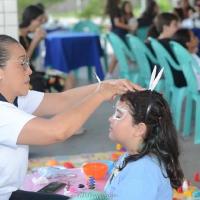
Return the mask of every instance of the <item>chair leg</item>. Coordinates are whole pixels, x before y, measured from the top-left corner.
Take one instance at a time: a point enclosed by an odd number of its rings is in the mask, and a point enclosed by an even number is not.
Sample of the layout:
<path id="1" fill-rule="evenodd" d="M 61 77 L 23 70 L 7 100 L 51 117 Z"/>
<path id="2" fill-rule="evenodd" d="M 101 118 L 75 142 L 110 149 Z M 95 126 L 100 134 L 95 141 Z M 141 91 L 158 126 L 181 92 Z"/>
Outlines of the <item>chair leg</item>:
<path id="1" fill-rule="evenodd" d="M 87 67 L 88 73 L 88 79 L 91 83 L 93 79 L 92 71 L 92 67 L 90 66 Z"/>
<path id="2" fill-rule="evenodd" d="M 190 95 L 187 95 L 185 109 L 184 123 L 183 132 L 183 136 L 185 137 L 189 136 L 189 135 L 191 131 L 191 125 L 192 109 L 192 94 L 188 94 Z"/>
<path id="3" fill-rule="evenodd" d="M 198 101 L 196 101 L 196 106 L 195 121 L 195 134 L 194 143 L 196 144 L 200 144 L 200 125 L 199 121 L 200 117 L 200 102 Z"/>
<path id="4" fill-rule="evenodd" d="M 177 130 L 178 131 L 180 130 L 181 120 L 182 107 L 184 98 L 185 97 L 184 92 L 185 92 L 184 89 L 178 89 L 178 91 L 175 90 L 172 95 L 172 106 L 173 104 L 172 110 L 174 118 L 174 122 Z"/>

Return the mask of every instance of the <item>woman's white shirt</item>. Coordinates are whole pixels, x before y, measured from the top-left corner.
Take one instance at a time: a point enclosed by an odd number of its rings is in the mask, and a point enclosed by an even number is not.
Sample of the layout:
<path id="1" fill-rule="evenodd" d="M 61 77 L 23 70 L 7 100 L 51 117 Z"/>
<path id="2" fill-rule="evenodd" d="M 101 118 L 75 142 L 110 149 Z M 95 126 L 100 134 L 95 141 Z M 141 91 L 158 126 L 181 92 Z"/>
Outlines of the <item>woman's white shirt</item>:
<path id="1" fill-rule="evenodd" d="M 27 95 L 22 97 L 18 97 L 18 107 L 10 103 L 0 101 L 0 172 L 1 176 L 0 181 L 0 200 L 8 200 L 12 192 L 20 188 L 22 184 L 26 174 L 28 165 L 28 149 L 29 149 L 27 145 L 17 145 L 17 140 L 20 133 L 22 129 L 27 122 L 35 117 L 32 113 L 37 109 L 41 102 L 44 96 L 44 93 L 33 91 L 29 91 Z"/>

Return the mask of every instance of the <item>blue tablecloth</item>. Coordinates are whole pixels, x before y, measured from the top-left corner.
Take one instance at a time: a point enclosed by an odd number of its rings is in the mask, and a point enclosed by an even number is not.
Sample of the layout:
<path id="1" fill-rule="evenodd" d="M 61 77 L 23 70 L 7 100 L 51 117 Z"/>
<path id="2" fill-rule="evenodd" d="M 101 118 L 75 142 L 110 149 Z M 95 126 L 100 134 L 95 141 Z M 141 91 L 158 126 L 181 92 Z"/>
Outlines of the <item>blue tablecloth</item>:
<path id="1" fill-rule="evenodd" d="M 50 66 L 58 70 L 68 73 L 72 70 L 77 69 L 83 66 L 94 66 L 97 74 L 102 81 L 104 78 L 104 74 L 100 63 L 101 49 L 99 37 L 98 35 L 91 33 L 86 33 L 68 32 L 59 31 L 53 32 L 48 34 L 45 40 L 46 49 L 45 66 Z"/>

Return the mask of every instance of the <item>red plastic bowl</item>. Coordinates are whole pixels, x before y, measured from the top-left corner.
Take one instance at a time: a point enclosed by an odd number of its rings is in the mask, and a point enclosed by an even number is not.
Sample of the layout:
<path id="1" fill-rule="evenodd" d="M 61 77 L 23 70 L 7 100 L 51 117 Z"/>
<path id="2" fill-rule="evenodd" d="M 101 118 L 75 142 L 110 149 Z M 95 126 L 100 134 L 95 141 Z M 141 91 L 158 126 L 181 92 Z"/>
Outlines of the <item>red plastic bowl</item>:
<path id="1" fill-rule="evenodd" d="M 89 177 L 92 176 L 96 179 L 99 180 L 97 179 L 101 179 L 105 178 L 106 175 L 108 171 L 108 166 L 106 164 L 99 162 L 91 162 L 84 164 L 82 168 L 84 173 L 85 173 L 85 175 Z"/>

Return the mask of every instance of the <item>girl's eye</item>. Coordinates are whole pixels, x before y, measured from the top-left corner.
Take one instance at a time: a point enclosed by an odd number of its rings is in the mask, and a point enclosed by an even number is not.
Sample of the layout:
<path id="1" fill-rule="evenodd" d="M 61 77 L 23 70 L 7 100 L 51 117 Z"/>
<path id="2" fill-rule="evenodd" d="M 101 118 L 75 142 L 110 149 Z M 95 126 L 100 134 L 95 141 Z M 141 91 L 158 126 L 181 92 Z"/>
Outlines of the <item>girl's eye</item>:
<path id="1" fill-rule="evenodd" d="M 27 63 L 25 61 L 21 61 L 21 65 L 23 66 Z"/>
<path id="2" fill-rule="evenodd" d="M 115 112 L 113 116 L 115 119 L 121 119 L 122 115 L 121 113 L 117 112 Z"/>

